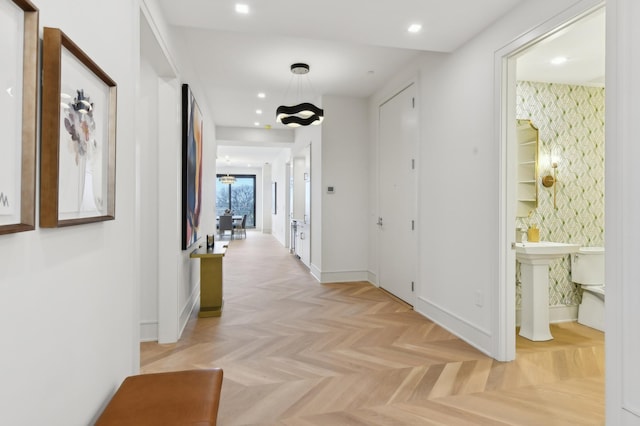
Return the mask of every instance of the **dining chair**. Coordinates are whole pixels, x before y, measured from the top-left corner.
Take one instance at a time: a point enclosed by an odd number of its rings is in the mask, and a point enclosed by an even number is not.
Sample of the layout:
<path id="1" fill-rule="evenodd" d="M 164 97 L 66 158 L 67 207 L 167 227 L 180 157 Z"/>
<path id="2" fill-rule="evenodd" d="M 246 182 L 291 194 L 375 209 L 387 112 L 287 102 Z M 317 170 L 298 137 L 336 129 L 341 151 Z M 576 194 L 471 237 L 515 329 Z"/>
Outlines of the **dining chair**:
<path id="1" fill-rule="evenodd" d="M 235 227 L 234 234 L 236 230 L 237 231 L 245 236 L 243 237 L 246 238 L 246 223 L 247 215 L 245 214 L 239 224 L 233 226 Z"/>
<path id="2" fill-rule="evenodd" d="M 230 239 L 234 238 L 234 229 L 233 220 L 231 215 L 221 215 L 219 218 L 219 227 L 218 231 L 220 238 L 226 235 L 226 231 L 230 231 Z"/>

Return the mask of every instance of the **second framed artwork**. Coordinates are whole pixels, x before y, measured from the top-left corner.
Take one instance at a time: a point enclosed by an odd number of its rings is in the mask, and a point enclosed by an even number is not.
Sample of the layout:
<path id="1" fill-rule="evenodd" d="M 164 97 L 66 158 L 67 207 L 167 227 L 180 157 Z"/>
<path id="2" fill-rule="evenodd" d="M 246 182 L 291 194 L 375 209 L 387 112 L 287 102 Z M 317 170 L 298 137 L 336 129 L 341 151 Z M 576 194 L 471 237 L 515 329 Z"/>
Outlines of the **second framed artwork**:
<path id="1" fill-rule="evenodd" d="M 45 27 L 43 31 L 42 76 L 42 135 L 40 193 L 40 227 L 60 227 L 115 219 L 116 114 L 117 102 L 117 84 L 72 41 L 59 29 Z"/>

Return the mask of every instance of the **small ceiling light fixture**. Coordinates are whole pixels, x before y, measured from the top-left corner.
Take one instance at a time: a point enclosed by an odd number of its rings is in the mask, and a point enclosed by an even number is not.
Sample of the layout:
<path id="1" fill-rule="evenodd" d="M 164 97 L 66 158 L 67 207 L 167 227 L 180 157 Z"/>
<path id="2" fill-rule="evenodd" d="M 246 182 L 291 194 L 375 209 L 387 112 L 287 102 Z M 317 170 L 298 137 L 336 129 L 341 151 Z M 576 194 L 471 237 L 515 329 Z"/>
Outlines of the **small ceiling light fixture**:
<path id="1" fill-rule="evenodd" d="M 225 184 L 232 184 L 236 182 L 236 180 L 235 176 L 231 176 L 228 174 L 224 176 L 220 176 L 219 179 L 220 183 Z"/>
<path id="2" fill-rule="evenodd" d="M 257 97 L 262 99 L 266 98 L 266 94 L 262 92 L 261 92 L 257 94 Z"/>
<path id="3" fill-rule="evenodd" d="M 240 14 L 248 14 L 249 12 L 249 6 L 246 4 L 239 4 L 239 3 L 235 5 L 235 11 Z"/>
<path id="4" fill-rule="evenodd" d="M 311 125 L 318 125 L 324 120 L 324 110 L 308 102 L 303 102 L 296 105 L 289 106 L 285 105 L 279 106 L 276 111 L 276 121 L 281 123 L 289 127 L 295 127 Z M 293 63 L 290 68 L 293 75 L 287 90 L 287 95 L 291 86 L 291 82 L 295 76 L 300 76 L 308 74 L 310 69 L 309 65 L 305 63 Z M 301 84 L 298 78 L 298 97 L 300 97 Z M 307 76 L 307 81 L 311 87 L 311 83 Z"/>
<path id="5" fill-rule="evenodd" d="M 560 65 L 565 63 L 566 61 L 567 63 L 568 58 L 564 56 L 559 56 L 554 58 L 549 62 L 554 65 Z"/>
<path id="6" fill-rule="evenodd" d="M 257 109 L 256 112 L 256 114 L 261 115 L 263 111 L 261 109 Z"/>
<path id="7" fill-rule="evenodd" d="M 417 33 L 421 31 L 422 27 L 422 25 L 420 24 L 416 24 L 414 23 L 409 26 L 407 31 L 411 33 Z"/>

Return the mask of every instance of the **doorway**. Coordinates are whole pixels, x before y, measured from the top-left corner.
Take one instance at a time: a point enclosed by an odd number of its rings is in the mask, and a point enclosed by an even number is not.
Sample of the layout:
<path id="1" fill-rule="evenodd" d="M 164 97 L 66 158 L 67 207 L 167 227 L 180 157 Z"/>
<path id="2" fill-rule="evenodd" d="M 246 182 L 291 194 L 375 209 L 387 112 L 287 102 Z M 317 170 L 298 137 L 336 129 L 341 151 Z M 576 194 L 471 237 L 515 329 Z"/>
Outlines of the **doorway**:
<path id="1" fill-rule="evenodd" d="M 417 210 L 416 181 L 416 168 L 415 161 L 418 143 L 416 96 L 416 84 L 411 84 L 381 105 L 379 109 L 379 134 L 380 140 L 379 163 L 379 212 L 378 227 L 379 231 L 378 278 L 379 286 L 409 304 L 414 306 L 414 295 L 417 259 L 417 242 L 415 220 Z"/>
<path id="2" fill-rule="evenodd" d="M 499 309 L 494 318 L 499 335 L 496 350 L 499 360 L 509 361 L 515 358 L 515 332 L 520 295 L 516 285 L 516 267 L 515 252 L 510 246 L 516 239 L 517 230 L 532 225 L 542 226 L 540 240 L 577 243 L 581 245 L 604 245 L 604 7 L 601 3 L 598 7 L 571 9 L 520 38 L 496 53 L 501 103 L 500 117 L 501 159 L 503 169 L 501 175 L 502 204 L 501 219 L 501 282 L 498 289 Z M 537 186 L 539 203 L 528 215 L 516 218 L 517 180 L 516 119 L 530 119 L 536 127 L 541 127 Z M 569 256 L 551 267 L 550 304 L 551 322 L 568 321 L 577 316 L 577 302 L 580 298 L 579 289 L 571 282 Z M 554 188 L 548 189 L 543 186 L 540 178 L 550 173 L 553 162 L 557 164 L 559 176 Z M 602 69 L 585 63 L 586 49 L 594 47 L 600 49 L 597 60 L 601 62 Z M 585 42 L 585 30 L 592 36 L 598 33 L 597 43 Z M 577 76 L 571 68 L 572 64 L 591 74 Z M 600 130 L 589 129 L 600 120 Z M 589 113 L 582 112 L 581 107 L 593 107 Z M 593 206 L 601 213 L 593 213 Z M 588 175 L 597 175 L 595 180 Z M 597 160 L 599 164 L 589 163 Z"/>
<path id="3" fill-rule="evenodd" d="M 220 178 L 228 175 L 218 174 L 216 182 L 216 216 L 220 216 L 224 214 L 226 210 L 233 212 L 233 215 L 242 216 L 246 215 L 246 227 L 255 228 L 256 224 L 256 175 L 247 175 L 233 174 L 229 175 L 235 178 L 234 183 L 221 183 Z"/>

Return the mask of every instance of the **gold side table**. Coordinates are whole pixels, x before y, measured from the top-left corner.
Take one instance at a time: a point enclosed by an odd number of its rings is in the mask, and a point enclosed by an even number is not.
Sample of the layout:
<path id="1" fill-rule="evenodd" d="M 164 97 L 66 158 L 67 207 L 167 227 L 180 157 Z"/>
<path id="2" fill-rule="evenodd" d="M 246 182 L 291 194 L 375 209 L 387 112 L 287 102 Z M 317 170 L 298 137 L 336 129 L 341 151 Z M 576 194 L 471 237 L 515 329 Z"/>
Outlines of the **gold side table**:
<path id="1" fill-rule="evenodd" d="M 199 247 L 190 254 L 190 258 L 200 258 L 200 306 L 199 317 L 212 317 L 221 315 L 223 306 L 223 258 L 226 252 L 228 246 L 228 242 L 215 242 L 212 250 L 205 247 Z"/>

